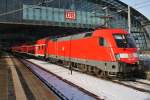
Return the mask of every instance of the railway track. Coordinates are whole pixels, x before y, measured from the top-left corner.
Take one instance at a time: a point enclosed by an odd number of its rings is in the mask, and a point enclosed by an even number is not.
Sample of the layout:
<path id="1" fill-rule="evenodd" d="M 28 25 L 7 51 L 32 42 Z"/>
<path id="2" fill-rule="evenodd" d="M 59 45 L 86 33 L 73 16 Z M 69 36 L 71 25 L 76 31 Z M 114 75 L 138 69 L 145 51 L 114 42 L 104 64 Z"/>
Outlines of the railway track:
<path id="1" fill-rule="evenodd" d="M 146 80 L 137 79 L 134 81 L 138 82 L 142 84 L 149 85 L 150 87 L 150 81 Z M 145 82 L 144 83 L 144 81 L 145 81 Z"/>
<path id="2" fill-rule="evenodd" d="M 112 82 L 125 86 L 139 91 L 149 93 L 150 95 L 150 84 L 148 84 L 143 82 L 133 81 L 123 81 L 113 80 Z"/>
<path id="3" fill-rule="evenodd" d="M 0 100 L 16 100 L 15 92 L 14 91 L 14 86 L 13 82 L 12 75 L 11 71 L 7 63 L 7 59 L 8 59 L 6 55 L 0 55 Z"/>
<path id="4" fill-rule="evenodd" d="M 66 80 L 65 80 L 53 73 L 51 73 L 48 71 L 35 64 L 32 63 L 24 59 L 20 59 L 21 62 L 23 63 L 40 79 L 51 89 L 52 89 L 54 93 L 58 95 L 61 99 L 66 100 L 78 100 L 82 99 L 87 100 L 101 100 L 101 98 L 100 98 L 94 94 L 80 87 L 79 87 L 76 85 Z"/>

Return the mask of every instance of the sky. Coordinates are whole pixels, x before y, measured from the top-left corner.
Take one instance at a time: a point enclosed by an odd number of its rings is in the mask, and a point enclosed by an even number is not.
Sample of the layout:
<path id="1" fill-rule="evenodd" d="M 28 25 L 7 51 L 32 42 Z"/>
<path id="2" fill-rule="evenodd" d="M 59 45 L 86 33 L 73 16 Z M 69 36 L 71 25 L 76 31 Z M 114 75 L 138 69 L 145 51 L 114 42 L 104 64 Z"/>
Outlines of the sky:
<path id="1" fill-rule="evenodd" d="M 150 0 L 119 0 L 131 6 L 137 10 L 144 15 L 150 20 Z"/>

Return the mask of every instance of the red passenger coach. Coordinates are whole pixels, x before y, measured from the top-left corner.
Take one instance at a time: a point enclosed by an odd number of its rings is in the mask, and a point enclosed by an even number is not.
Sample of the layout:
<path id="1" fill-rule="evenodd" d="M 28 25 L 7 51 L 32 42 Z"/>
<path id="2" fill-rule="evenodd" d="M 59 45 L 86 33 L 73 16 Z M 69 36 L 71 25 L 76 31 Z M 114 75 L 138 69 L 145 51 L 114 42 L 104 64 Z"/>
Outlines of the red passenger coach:
<path id="1" fill-rule="evenodd" d="M 11 48 L 12 52 L 24 53 L 27 54 L 31 55 L 35 55 L 35 46 L 33 45 L 22 45 L 18 46 L 15 46 Z"/>

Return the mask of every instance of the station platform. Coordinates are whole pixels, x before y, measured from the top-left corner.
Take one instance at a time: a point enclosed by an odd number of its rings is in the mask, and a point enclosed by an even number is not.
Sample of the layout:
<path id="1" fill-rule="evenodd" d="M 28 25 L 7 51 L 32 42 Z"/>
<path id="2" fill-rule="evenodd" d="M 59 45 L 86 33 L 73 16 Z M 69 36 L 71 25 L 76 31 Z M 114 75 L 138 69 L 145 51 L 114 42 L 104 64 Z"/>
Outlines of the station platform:
<path id="1" fill-rule="evenodd" d="M 26 67 L 17 59 L 15 57 L 11 56 L 8 54 L 4 52 L 0 52 L 0 100 L 58 100 L 58 98 L 43 82 L 39 79 Z"/>

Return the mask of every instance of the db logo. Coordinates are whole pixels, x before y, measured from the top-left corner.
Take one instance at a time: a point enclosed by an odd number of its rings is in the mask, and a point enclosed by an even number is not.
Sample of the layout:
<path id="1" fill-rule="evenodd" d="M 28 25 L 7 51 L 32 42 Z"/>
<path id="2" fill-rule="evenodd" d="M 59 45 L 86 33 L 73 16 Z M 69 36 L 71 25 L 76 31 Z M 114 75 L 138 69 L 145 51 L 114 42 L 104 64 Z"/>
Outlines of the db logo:
<path id="1" fill-rule="evenodd" d="M 76 12 L 72 10 L 66 10 L 65 13 L 65 19 L 74 20 L 76 19 Z"/>

